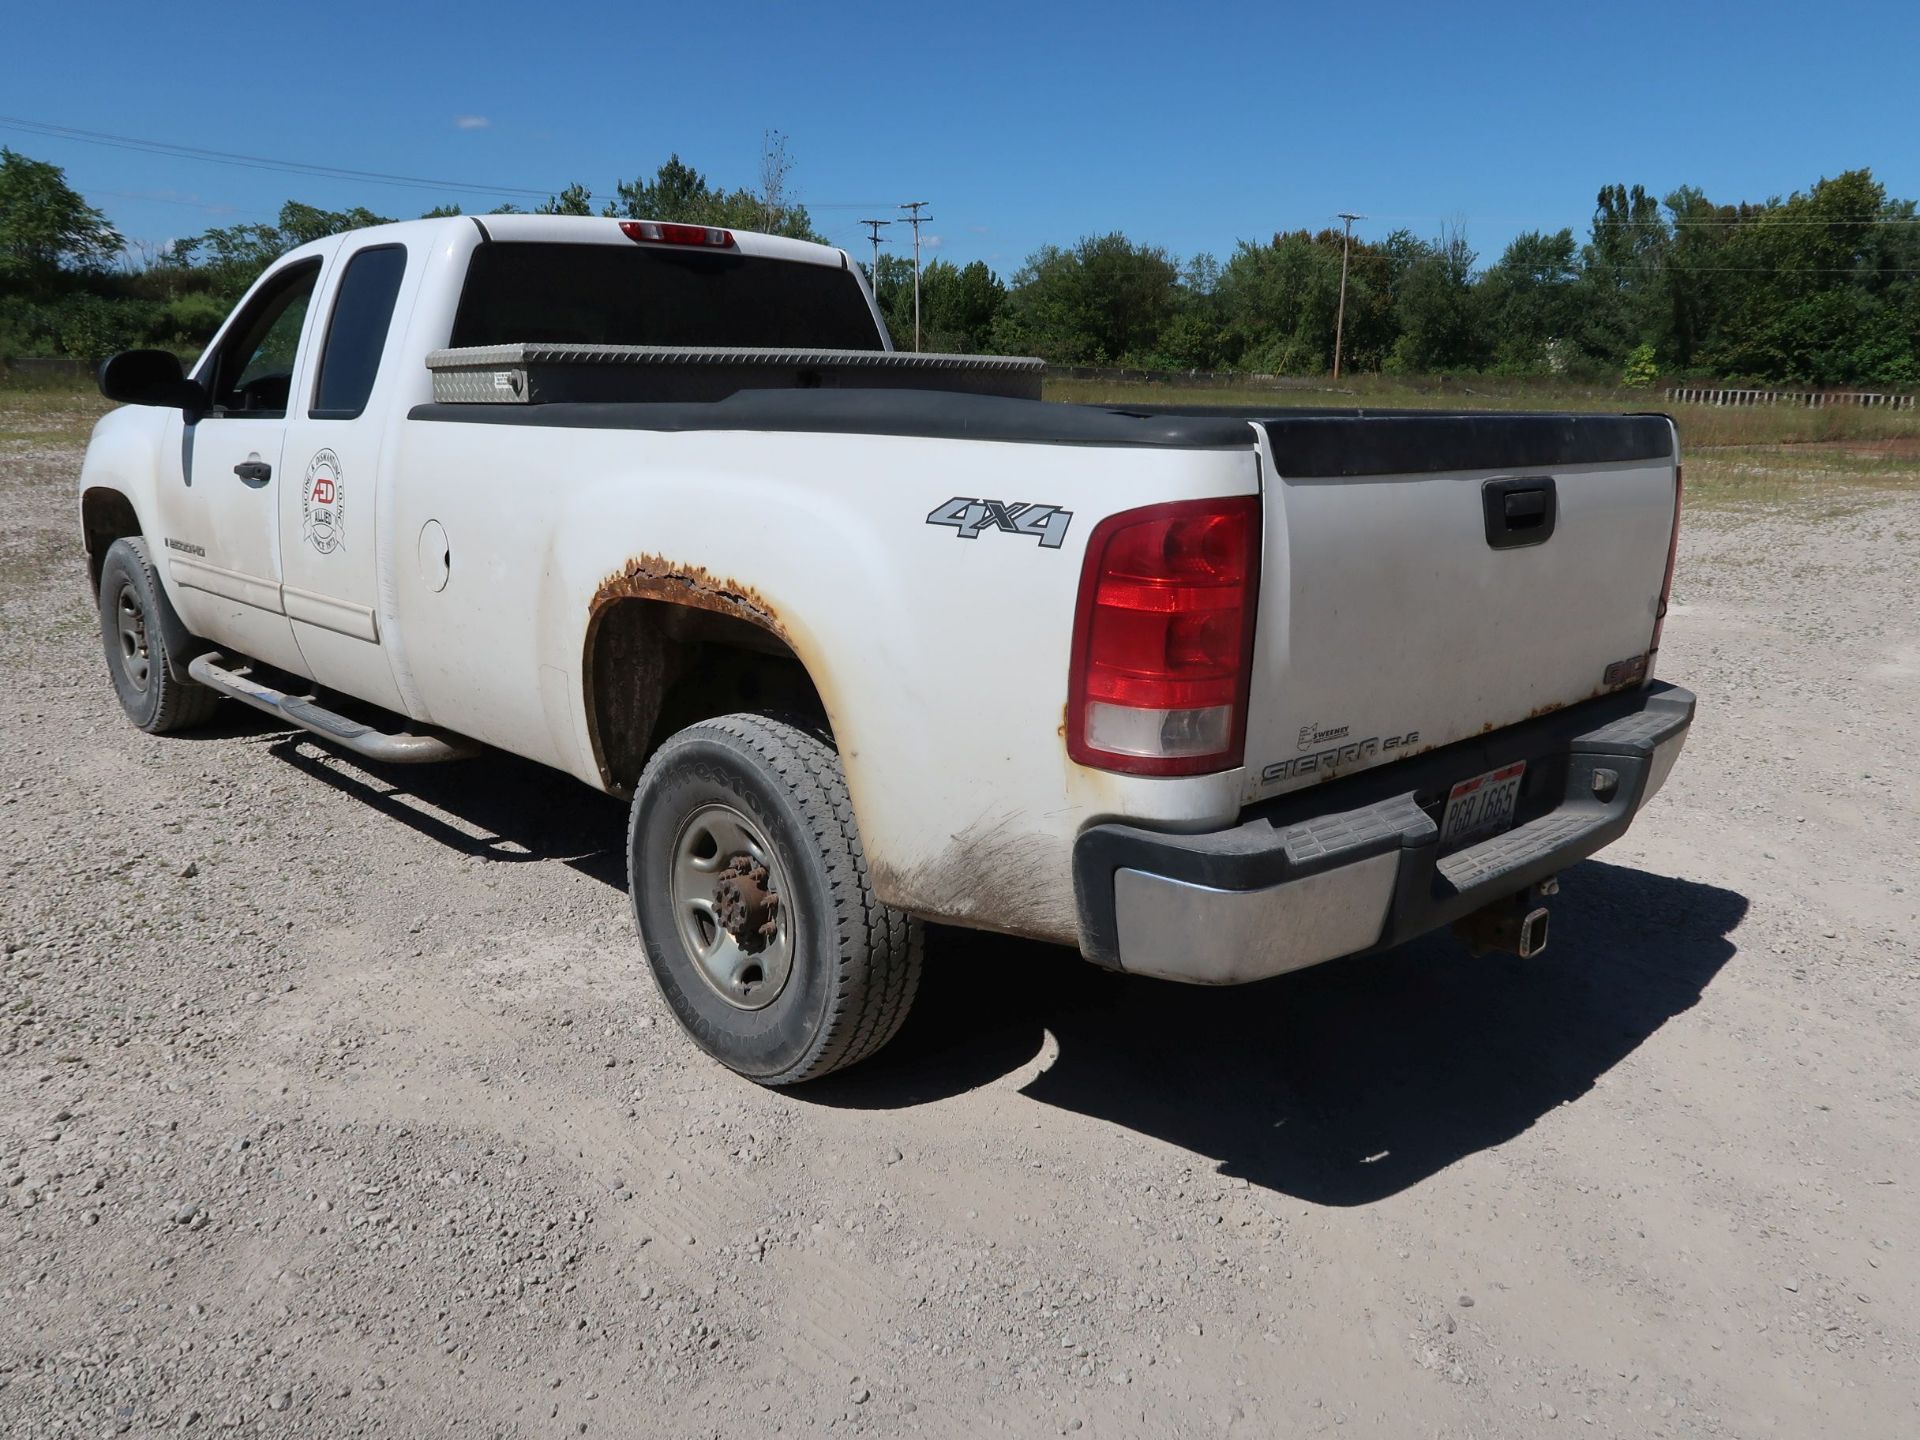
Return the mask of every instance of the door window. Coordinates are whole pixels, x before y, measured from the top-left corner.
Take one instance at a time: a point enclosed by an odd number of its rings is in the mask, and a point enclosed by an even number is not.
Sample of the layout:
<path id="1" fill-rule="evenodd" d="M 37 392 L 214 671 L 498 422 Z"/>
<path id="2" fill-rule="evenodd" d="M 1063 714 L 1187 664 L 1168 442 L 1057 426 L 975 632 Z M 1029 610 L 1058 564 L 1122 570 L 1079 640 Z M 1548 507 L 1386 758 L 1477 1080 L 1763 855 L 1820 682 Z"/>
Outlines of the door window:
<path id="1" fill-rule="evenodd" d="M 222 342 L 207 376 L 216 413 L 233 418 L 283 418 L 287 411 L 293 369 L 304 322 L 321 264 L 316 260 L 289 268 L 279 276 L 250 305 Z"/>
<path id="2" fill-rule="evenodd" d="M 309 418 L 319 419 L 353 419 L 363 412 L 373 388 L 408 256 L 404 247 L 391 245 L 362 249 L 351 258 L 340 282 L 327 332 Z"/>

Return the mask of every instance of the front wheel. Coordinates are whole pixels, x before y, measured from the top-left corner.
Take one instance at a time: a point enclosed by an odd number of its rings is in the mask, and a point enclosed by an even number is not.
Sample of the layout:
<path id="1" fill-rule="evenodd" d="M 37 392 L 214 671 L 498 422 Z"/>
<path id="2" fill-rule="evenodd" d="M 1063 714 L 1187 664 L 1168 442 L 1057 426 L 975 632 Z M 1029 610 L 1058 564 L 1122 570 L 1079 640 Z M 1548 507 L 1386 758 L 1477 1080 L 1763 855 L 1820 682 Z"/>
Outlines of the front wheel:
<path id="1" fill-rule="evenodd" d="M 874 899 L 839 760 L 830 744 L 794 724 L 762 715 L 735 714 L 693 725 L 670 738 L 651 759 L 635 789 L 629 832 L 629 890 L 646 955 L 661 992 L 695 1042 L 724 1065 L 761 1084 L 784 1085 L 813 1079 L 865 1059 L 892 1038 L 907 1014 L 918 986 L 923 952 L 922 924 Z"/>
<path id="2" fill-rule="evenodd" d="M 166 602 L 143 538 L 136 536 L 114 540 L 103 558 L 97 598 L 105 656 L 116 693 L 127 716 L 140 729 L 153 735 L 179 731 L 206 722 L 220 701 L 217 693 L 192 681 L 177 679 L 173 674 L 162 617 Z"/>

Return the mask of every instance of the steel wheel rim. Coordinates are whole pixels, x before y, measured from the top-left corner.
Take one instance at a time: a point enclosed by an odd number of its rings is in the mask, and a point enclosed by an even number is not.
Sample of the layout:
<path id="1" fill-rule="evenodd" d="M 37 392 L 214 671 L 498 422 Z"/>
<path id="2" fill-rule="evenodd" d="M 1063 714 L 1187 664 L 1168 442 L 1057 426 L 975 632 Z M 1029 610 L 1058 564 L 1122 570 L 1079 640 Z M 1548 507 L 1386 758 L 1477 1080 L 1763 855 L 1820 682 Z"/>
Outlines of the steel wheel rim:
<path id="1" fill-rule="evenodd" d="M 130 585 L 122 584 L 114 606 L 121 668 L 129 681 L 137 690 L 143 692 L 148 688 L 151 659 L 149 651 L 145 615 L 138 596 Z"/>
<path id="2" fill-rule="evenodd" d="M 749 1012 L 762 1009 L 776 1001 L 790 979 L 797 926 L 784 867 L 756 823 L 729 805 L 714 803 L 699 807 L 682 822 L 671 850 L 670 895 L 677 932 L 688 957 L 711 990 L 731 1007 Z M 760 888 L 776 902 L 763 922 L 772 926 L 770 935 L 753 926 L 736 935 L 721 921 L 729 866 L 743 855 L 754 866 L 765 866 L 766 877 Z"/>

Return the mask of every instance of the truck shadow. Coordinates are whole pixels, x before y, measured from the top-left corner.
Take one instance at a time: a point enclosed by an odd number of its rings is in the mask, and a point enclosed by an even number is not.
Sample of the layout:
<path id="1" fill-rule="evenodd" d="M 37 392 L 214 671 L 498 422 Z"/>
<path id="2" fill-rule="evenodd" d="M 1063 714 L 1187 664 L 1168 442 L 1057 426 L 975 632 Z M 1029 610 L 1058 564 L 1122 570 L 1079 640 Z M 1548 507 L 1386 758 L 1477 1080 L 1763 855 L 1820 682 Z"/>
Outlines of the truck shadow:
<path id="1" fill-rule="evenodd" d="M 269 753 L 310 777 L 325 782 L 427 838 L 465 854 L 505 863 L 560 862 L 621 891 L 626 891 L 626 805 L 546 767 L 495 751 L 460 763 L 412 766 L 379 764 L 336 752 L 299 730 L 284 730 L 262 715 L 258 723 Z"/>
<path id="2" fill-rule="evenodd" d="M 1050 1031 L 1059 1055 L 1021 1091 L 1035 1100 L 1146 1134 L 1215 1160 L 1221 1173 L 1319 1204 L 1364 1205 L 1405 1190 L 1466 1156 L 1517 1136 L 1558 1105 L 1576 1100 L 1671 1018 L 1691 1007 L 1735 951 L 1729 937 L 1748 905 L 1735 892 L 1592 860 L 1565 874 L 1548 956 L 1471 958 L 1449 935 L 1435 935 L 1378 956 L 1230 990 L 1198 988 L 1100 973 L 1054 947 L 942 931 L 916 1013 L 887 1052 L 851 1072 L 796 1092 L 808 1100 L 868 1109 L 912 1105 L 978 1085 L 1030 1062 Z"/>
<path id="3" fill-rule="evenodd" d="M 1430 936 L 1386 954 L 1226 990 L 1191 987 L 1101 972 L 1060 947 L 941 928 L 930 932 L 927 977 L 912 1017 L 883 1054 L 845 1073 L 790 1092 L 794 1102 L 882 1111 L 932 1104 L 1030 1067 L 1052 1034 L 1059 1053 L 1020 1090 L 1028 1098 L 1163 1140 L 1215 1161 L 1221 1173 L 1318 1204 L 1365 1205 L 1409 1188 L 1464 1157 L 1515 1137 L 1557 1106 L 1576 1100 L 1673 1017 L 1693 1006 L 1736 949 L 1729 939 L 1749 904 L 1736 892 L 1593 860 L 1567 871 L 1554 911 L 1552 947 L 1543 959 L 1471 958 L 1449 935 Z M 388 768 L 340 757 L 262 718 L 237 724 L 278 758 L 456 851 L 505 862 L 556 861 L 624 891 L 624 806 L 537 765 L 495 753 L 460 765 Z"/>

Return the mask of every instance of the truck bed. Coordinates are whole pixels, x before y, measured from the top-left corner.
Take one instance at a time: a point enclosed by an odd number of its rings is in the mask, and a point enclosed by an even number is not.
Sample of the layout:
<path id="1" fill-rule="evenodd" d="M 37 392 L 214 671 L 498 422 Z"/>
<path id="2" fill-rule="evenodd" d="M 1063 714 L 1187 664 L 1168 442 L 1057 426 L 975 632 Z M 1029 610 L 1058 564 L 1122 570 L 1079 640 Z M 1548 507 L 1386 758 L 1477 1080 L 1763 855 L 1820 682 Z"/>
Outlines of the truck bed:
<path id="1" fill-rule="evenodd" d="M 1257 456 L 1265 535 L 1246 733 L 1243 799 L 1249 803 L 1400 759 L 1643 683 L 1652 670 L 1652 646 L 1678 497 L 1674 430 L 1666 416 L 1069 405 L 927 388 L 746 389 L 712 400 L 417 405 L 414 421 L 640 432 L 749 432 L 902 437 L 1037 446 L 1033 459 L 1018 462 L 1022 501 L 1037 493 L 1064 509 L 1098 509 L 1099 498 L 1050 483 L 1045 447 L 1251 452 Z M 1544 512 L 1505 520 L 1506 492 Z M 891 483 L 911 486 L 916 471 L 907 465 Z"/>
<path id="2" fill-rule="evenodd" d="M 805 388 L 789 380 L 781 385 L 736 384 L 726 395 L 703 400 L 689 395 L 640 399 L 536 399 L 530 403 L 432 402 L 411 409 L 413 420 L 674 432 L 706 430 L 890 435 L 1022 443 L 1197 449 L 1243 448 L 1255 443 L 1254 424 L 1268 434 L 1280 473 L 1330 478 L 1491 468 L 1566 466 L 1669 457 L 1672 445 L 1670 423 L 1663 415 L 1234 407 L 1061 404 L 914 384 L 892 389 L 897 381 L 950 374 L 919 363 L 1003 358 L 911 356 L 892 352 L 838 352 L 862 357 L 863 385 Z M 801 352 L 760 352 L 770 364 Z M 904 362 L 884 367 L 863 363 L 881 360 Z M 479 371 L 447 369 L 439 374 L 473 374 Z M 435 357 L 484 353 L 441 351 Z"/>

